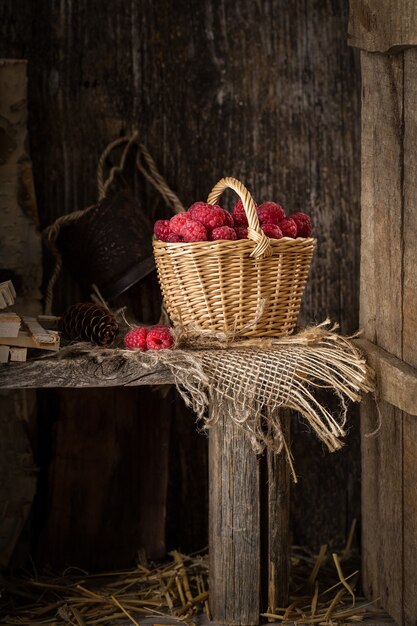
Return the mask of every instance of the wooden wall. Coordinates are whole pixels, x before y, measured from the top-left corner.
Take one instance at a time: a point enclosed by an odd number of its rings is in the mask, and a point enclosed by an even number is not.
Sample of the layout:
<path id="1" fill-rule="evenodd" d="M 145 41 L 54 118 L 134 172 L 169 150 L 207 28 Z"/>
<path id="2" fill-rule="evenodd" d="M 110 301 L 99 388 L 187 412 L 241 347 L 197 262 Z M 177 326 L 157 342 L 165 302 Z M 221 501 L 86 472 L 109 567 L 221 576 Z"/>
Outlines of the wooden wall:
<path id="1" fill-rule="evenodd" d="M 258 200 L 279 199 L 290 211 L 305 210 L 312 215 L 319 243 L 304 303 L 303 321 L 322 321 L 327 315 L 339 322 L 344 333 L 357 329 L 358 318 L 359 195 L 359 80 L 355 53 L 346 46 L 347 0 L 317 0 L 288 3 L 283 0 L 200 2 L 149 0 L 86 0 L 57 2 L 38 0 L 37 4 L 5 0 L 0 7 L 1 55 L 29 58 L 30 137 L 40 215 L 44 226 L 60 215 L 86 206 L 95 200 L 95 167 L 101 150 L 110 140 L 137 126 L 168 182 L 186 204 L 206 196 L 212 184 L 224 175 L 233 175 L 246 182 Z M 293 494 L 294 541 L 315 546 L 322 542 L 343 543 L 352 518 L 359 515 L 359 452 L 356 417 L 352 412 L 352 430 L 345 450 L 330 457 L 303 427 L 294 428 L 294 448 L 300 481 Z M 189 511 L 168 515 L 169 541 L 192 548 L 186 536 L 193 536 L 194 547 L 204 545 L 206 529 L 202 521 L 207 493 L 205 480 L 206 440 L 190 431 L 185 438 L 176 435 L 192 417 L 182 411 L 170 432 L 178 444 L 173 450 L 177 474 L 167 502 L 177 498 Z M 164 206 L 149 188 L 138 180 L 137 189 L 150 216 L 164 215 Z M 76 286 L 64 275 L 56 300 L 56 312 L 79 297 Z M 155 300 L 148 282 L 148 290 L 138 290 L 137 301 L 149 320 L 155 313 L 147 302 Z M 182 493 L 195 468 L 199 468 L 202 486 Z M 63 428 L 65 416 L 59 409 L 55 416 L 58 431 Z M 78 430 L 73 417 L 71 440 L 87 436 Z M 84 515 L 94 515 L 88 497 L 84 502 Z M 120 481 L 124 473 L 116 462 L 112 469 Z M 56 433 L 54 454 L 60 456 L 60 438 Z M 138 419 L 147 413 L 149 407 L 140 404 Z M 140 482 L 140 472 L 133 470 L 131 480 Z M 97 534 L 98 547 L 108 535 Z M 185 517 L 182 525 L 176 523 L 179 514 Z M 90 490 L 108 486 L 93 483 Z M 68 485 L 60 500 L 69 496 Z M 82 534 L 76 523 L 72 532 Z M 56 479 L 49 474 L 49 485 Z"/>
<path id="2" fill-rule="evenodd" d="M 417 328 L 417 281 L 415 269 L 417 230 L 416 140 L 417 136 L 417 14 L 415 2 L 399 0 L 395 2 L 372 0 L 365 6 L 356 0 L 351 1 L 350 42 L 361 49 L 362 99 L 361 166 L 362 174 L 361 196 L 362 200 L 361 282 L 360 296 L 361 322 L 367 339 L 398 359 L 398 367 L 417 366 L 416 332 Z M 417 552 L 417 490 L 415 476 L 417 453 L 417 398 L 413 398 L 413 416 L 403 411 L 402 398 L 407 396 L 404 382 L 390 399 L 392 403 L 368 399 L 361 409 L 362 450 L 363 564 L 364 590 L 370 599 L 379 599 L 398 624 L 413 625 L 417 619 L 417 595 L 416 574 Z M 378 436 L 368 437 L 379 423 Z"/>

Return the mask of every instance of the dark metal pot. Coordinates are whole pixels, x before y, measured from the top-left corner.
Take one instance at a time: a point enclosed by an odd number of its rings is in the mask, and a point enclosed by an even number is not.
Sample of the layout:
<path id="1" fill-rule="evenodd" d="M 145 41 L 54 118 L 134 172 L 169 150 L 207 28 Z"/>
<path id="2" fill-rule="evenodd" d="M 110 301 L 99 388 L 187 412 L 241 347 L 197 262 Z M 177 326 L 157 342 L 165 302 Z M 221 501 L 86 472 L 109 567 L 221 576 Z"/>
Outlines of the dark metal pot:
<path id="1" fill-rule="evenodd" d="M 97 286 L 104 299 L 113 299 L 142 279 L 155 269 L 152 248 L 152 226 L 136 201 L 126 190 L 102 200 L 78 219 L 62 228 L 56 244 L 63 254 L 64 261 L 79 284 L 86 290 L 90 290 L 93 283 Z"/>

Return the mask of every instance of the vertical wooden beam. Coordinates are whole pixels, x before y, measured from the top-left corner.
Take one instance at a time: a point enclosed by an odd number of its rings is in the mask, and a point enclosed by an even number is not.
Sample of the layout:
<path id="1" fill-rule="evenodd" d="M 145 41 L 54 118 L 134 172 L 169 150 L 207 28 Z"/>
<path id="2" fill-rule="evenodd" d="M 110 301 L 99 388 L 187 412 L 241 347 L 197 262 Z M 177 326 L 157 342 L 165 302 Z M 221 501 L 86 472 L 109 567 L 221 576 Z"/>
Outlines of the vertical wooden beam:
<path id="1" fill-rule="evenodd" d="M 262 610 L 273 611 L 287 602 L 289 579 L 289 503 L 290 485 L 289 468 L 284 454 L 277 455 L 268 451 L 258 460 L 245 433 L 233 423 L 225 405 L 223 416 L 210 432 L 209 447 L 209 543 L 210 565 L 210 600 L 213 620 L 220 623 L 249 625 L 259 623 L 262 602 Z M 290 427 L 290 415 L 284 411 L 281 418 L 284 434 L 288 442 Z"/>
<path id="2" fill-rule="evenodd" d="M 266 483 L 267 495 L 267 548 L 268 552 L 267 563 L 262 565 L 266 570 L 268 576 L 267 587 L 267 612 L 275 612 L 278 607 L 286 606 L 288 601 L 290 566 L 290 527 L 289 523 L 290 481 L 289 465 L 284 453 L 277 455 L 269 451 L 266 454 L 267 468 Z M 290 411 L 281 411 L 281 418 L 282 429 L 287 442 L 289 442 L 290 432 Z"/>
<path id="3" fill-rule="evenodd" d="M 403 79 L 403 55 L 391 56 L 362 52 L 362 196 L 361 287 L 361 324 L 367 338 L 378 343 L 384 349 L 401 358 L 402 310 L 402 175 Z M 380 403 L 381 427 L 377 437 L 369 438 L 365 435 L 373 430 L 378 421 L 378 412 L 371 398 L 364 403 L 361 410 L 362 452 L 362 501 L 364 590 L 370 598 L 381 597 L 382 604 L 398 622 L 402 622 L 402 562 L 403 558 L 402 527 L 402 480 L 403 426 L 402 413 L 387 403 Z"/>
<path id="4" fill-rule="evenodd" d="M 403 212 L 403 240 L 404 244 L 403 267 L 403 285 L 404 289 L 403 302 L 403 361 L 417 368 L 417 282 L 416 263 L 417 229 L 417 114 L 416 106 L 417 98 L 417 48 L 404 51 L 404 169 L 403 192 L 404 203 Z M 417 619 L 417 579 L 416 575 L 417 551 L 417 483 L 415 477 L 417 462 L 417 418 L 404 413 L 403 418 L 403 541 L 404 548 L 403 595 L 404 624 L 415 624 Z"/>
<path id="5" fill-rule="evenodd" d="M 209 544 L 210 566 L 210 605 L 214 622 L 249 626 L 258 624 L 260 611 L 260 504 L 258 460 L 245 433 L 233 423 L 228 414 L 227 405 L 225 405 L 223 414 L 216 425 L 211 429 L 209 437 Z"/>

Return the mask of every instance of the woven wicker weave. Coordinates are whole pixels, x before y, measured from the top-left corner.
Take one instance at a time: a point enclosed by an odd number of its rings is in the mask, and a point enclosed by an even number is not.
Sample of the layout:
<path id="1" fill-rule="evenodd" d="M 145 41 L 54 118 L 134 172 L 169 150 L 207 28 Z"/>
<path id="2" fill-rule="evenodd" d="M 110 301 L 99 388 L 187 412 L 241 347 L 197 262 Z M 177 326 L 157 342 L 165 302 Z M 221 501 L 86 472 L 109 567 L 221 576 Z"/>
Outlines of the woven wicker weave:
<path id="1" fill-rule="evenodd" d="M 154 252 L 160 284 L 166 308 L 174 324 L 197 325 L 204 329 L 252 337 L 279 336 L 291 333 L 295 326 L 316 240 L 307 238 L 273 240 L 266 237 L 260 227 L 253 199 L 244 185 L 234 178 L 224 178 L 215 185 L 208 198 L 209 204 L 215 204 L 226 188 L 232 188 L 241 198 L 249 223 L 248 240 L 183 243 L 166 243 L 159 241 L 153 241 Z"/>

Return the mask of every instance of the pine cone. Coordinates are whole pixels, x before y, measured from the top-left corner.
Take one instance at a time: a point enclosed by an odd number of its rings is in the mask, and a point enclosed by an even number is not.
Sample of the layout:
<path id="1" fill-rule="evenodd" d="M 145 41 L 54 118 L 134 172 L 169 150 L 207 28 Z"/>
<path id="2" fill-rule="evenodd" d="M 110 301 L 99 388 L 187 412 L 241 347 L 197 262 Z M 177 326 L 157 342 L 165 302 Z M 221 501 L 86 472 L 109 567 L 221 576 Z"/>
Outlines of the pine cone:
<path id="1" fill-rule="evenodd" d="M 104 346 L 108 346 L 112 344 L 119 330 L 118 324 L 115 318 L 105 307 L 92 303 L 79 303 L 71 306 L 65 311 L 60 320 L 60 330 L 65 338 L 77 341 L 90 341 L 98 345 Z"/>

